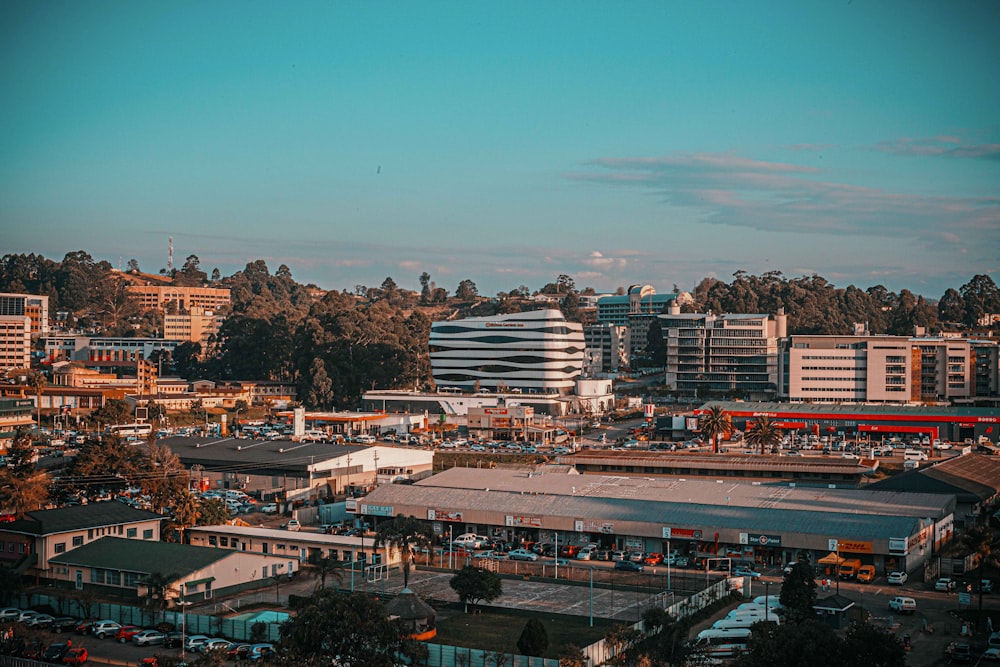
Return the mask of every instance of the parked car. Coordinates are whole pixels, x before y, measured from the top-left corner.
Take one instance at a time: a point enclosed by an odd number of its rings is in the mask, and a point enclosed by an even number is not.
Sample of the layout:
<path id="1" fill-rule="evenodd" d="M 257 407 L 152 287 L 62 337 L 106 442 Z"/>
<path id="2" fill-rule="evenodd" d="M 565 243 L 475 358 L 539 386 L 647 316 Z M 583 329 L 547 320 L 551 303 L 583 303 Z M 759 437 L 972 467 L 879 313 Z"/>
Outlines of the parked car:
<path id="1" fill-rule="evenodd" d="M 197 652 L 199 647 L 211 638 L 205 635 L 197 634 L 188 636 L 185 643 L 185 650 Z"/>
<path id="2" fill-rule="evenodd" d="M 690 566 L 690 558 L 686 556 L 678 556 L 675 560 L 673 564 L 675 567 L 682 568 L 686 568 Z"/>
<path id="3" fill-rule="evenodd" d="M 656 565 L 660 564 L 664 562 L 664 554 L 657 552 L 652 552 L 647 554 L 643 561 L 647 565 Z"/>
<path id="4" fill-rule="evenodd" d="M 279 511 L 276 503 L 269 503 L 261 506 L 259 511 L 266 514 L 275 514 Z"/>
<path id="5" fill-rule="evenodd" d="M 637 572 L 641 572 L 644 570 L 644 566 L 638 562 L 630 560 L 623 560 L 621 561 L 616 561 L 615 564 L 614 569 L 624 571 Z"/>
<path id="6" fill-rule="evenodd" d="M 18 608 L 12 607 L 8 607 L 6 608 L 0 609 L 0 621 L 14 621 L 18 619 L 22 611 Z"/>
<path id="7" fill-rule="evenodd" d="M 47 614 L 37 614 L 30 617 L 24 621 L 25 625 L 39 629 L 47 627 L 54 619 L 54 616 Z"/>
<path id="8" fill-rule="evenodd" d="M 201 653 L 209 653 L 215 651 L 227 652 L 233 645 L 233 643 L 223 638 L 214 638 L 206 641 L 196 650 Z"/>
<path id="9" fill-rule="evenodd" d="M 247 654 L 247 659 L 256 661 L 266 659 L 274 653 L 274 646 L 269 643 L 258 643 L 251 646 Z"/>
<path id="10" fill-rule="evenodd" d="M 61 616 L 59 617 L 55 617 L 48 625 L 48 629 L 58 634 L 59 633 L 73 631 L 76 627 L 78 623 L 77 619 L 69 616 Z"/>
<path id="11" fill-rule="evenodd" d="M 567 558 L 575 558 L 580 551 L 580 546 L 571 544 L 567 544 L 560 547 L 560 555 Z"/>
<path id="12" fill-rule="evenodd" d="M 887 577 L 887 583 L 889 584 L 902 585 L 907 581 L 908 577 L 907 573 L 902 571 L 898 571 L 894 572 L 890 572 Z"/>
<path id="13" fill-rule="evenodd" d="M 163 644 L 166 638 L 166 634 L 156 629 L 145 629 L 133 635 L 132 640 L 137 646 L 143 646 Z"/>
<path id="14" fill-rule="evenodd" d="M 941 578 L 936 581 L 935 586 L 935 590 L 940 591 L 949 592 L 954 590 L 956 585 L 955 581 L 949 578 Z"/>
<path id="15" fill-rule="evenodd" d="M 508 558 L 512 560 L 537 561 L 540 557 L 535 553 L 526 549 L 514 549 L 508 553 Z"/>
<path id="16" fill-rule="evenodd" d="M 166 648 L 179 648 L 182 644 L 184 640 L 184 636 L 182 632 L 178 631 L 167 633 L 162 644 Z"/>
<path id="17" fill-rule="evenodd" d="M 646 557 L 646 553 L 641 551 L 634 551 L 629 553 L 628 559 L 636 563 L 642 563 Z"/>
<path id="18" fill-rule="evenodd" d="M 79 621 L 73 629 L 75 633 L 82 635 L 90 634 L 94 624 L 99 621 L 96 619 L 85 619 L 80 621 Z"/>
<path id="19" fill-rule="evenodd" d="M 226 655 L 227 659 L 238 660 L 246 659 L 251 645 L 246 643 L 233 643 L 226 651 Z"/>
<path id="20" fill-rule="evenodd" d="M 732 569 L 732 576 L 737 577 L 750 577 L 755 580 L 761 578 L 761 573 L 755 570 L 751 567 L 747 565 L 738 565 Z"/>
<path id="21" fill-rule="evenodd" d="M 94 622 L 89 631 L 91 634 L 99 639 L 103 639 L 109 636 L 116 636 L 118 631 L 122 629 L 122 625 L 116 622 L 108 620 L 103 620 L 101 621 Z"/>
<path id="22" fill-rule="evenodd" d="M 56 663 L 61 662 L 63 658 L 71 646 L 71 644 L 64 642 L 50 644 L 42 654 L 41 659 L 46 662 L 52 662 Z"/>
<path id="23" fill-rule="evenodd" d="M 296 519 L 292 518 L 294 519 L 290 519 L 284 524 L 281 526 L 286 530 L 296 532 L 300 530 L 301 526 L 300 522 Z"/>
<path id="24" fill-rule="evenodd" d="M 62 658 L 63 664 L 70 665 L 84 665 L 88 660 L 89 656 L 87 648 L 83 647 L 71 647 Z"/>
<path id="25" fill-rule="evenodd" d="M 957 644 L 952 650 L 950 658 L 950 662 L 956 664 L 970 664 L 973 660 L 970 644 Z"/>
<path id="26" fill-rule="evenodd" d="M 119 642 L 124 644 L 130 641 L 139 633 L 144 629 L 134 625 L 126 625 L 121 627 L 115 635 L 115 639 Z"/>
<path id="27" fill-rule="evenodd" d="M 22 610 L 16 620 L 21 623 L 27 624 L 27 621 L 31 619 L 40 614 L 40 612 L 33 610 Z"/>

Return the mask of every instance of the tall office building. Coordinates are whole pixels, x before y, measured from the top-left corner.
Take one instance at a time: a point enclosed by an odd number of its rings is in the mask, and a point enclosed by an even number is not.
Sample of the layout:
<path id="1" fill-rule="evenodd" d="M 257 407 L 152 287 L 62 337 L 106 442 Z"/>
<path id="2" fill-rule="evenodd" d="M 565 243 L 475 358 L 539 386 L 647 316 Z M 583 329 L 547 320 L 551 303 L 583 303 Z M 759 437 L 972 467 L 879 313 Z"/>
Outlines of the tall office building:
<path id="1" fill-rule="evenodd" d="M 689 313 L 681 314 L 678 305 L 672 304 L 669 313 L 659 316 L 666 346 L 666 386 L 682 392 L 693 392 L 705 396 L 714 393 L 741 395 L 749 400 L 758 400 L 775 397 L 778 389 L 778 370 L 779 340 L 787 335 L 787 316 L 781 311 L 775 316 L 764 314 L 726 314 L 720 315 Z"/>
<path id="2" fill-rule="evenodd" d="M 32 337 L 47 334 L 49 330 L 48 321 L 48 296 L 12 293 L 0 293 L 0 372 L 18 368 L 29 369 L 31 362 Z"/>
<path id="3" fill-rule="evenodd" d="M 582 373 L 585 345 L 582 324 L 566 321 L 560 310 L 540 310 L 521 313 L 432 323 L 429 344 L 433 378 L 439 388 L 456 387 L 468 390 L 478 388 L 494 390 L 505 388 L 527 392 L 567 394 L 572 392 L 576 381 Z"/>

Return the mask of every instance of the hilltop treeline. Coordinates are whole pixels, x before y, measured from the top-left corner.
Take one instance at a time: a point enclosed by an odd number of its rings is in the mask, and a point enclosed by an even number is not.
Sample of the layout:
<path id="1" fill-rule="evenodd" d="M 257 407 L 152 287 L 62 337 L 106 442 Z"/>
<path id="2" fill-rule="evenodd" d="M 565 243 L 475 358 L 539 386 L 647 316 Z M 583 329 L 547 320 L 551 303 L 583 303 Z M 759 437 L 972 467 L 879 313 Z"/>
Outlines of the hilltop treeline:
<path id="1" fill-rule="evenodd" d="M 198 257 L 191 255 L 181 268 L 156 277 L 177 284 L 230 288 L 233 300 L 226 319 L 208 351 L 196 343 L 181 344 L 167 365 L 186 378 L 272 380 L 296 383 L 302 401 L 311 407 L 352 407 L 368 389 L 425 387 L 431 382 L 427 342 L 432 320 L 491 315 L 552 306 L 530 299 L 537 294 L 552 295 L 570 320 L 585 321 L 594 314 L 579 307 L 579 295 L 595 293 L 591 288 L 578 289 L 571 277 L 564 275 L 534 291 L 523 285 L 489 298 L 481 295 L 471 279 L 460 281 L 454 294 L 432 282 L 427 272 L 419 277 L 421 291 L 400 289 L 391 277 L 378 286 L 356 285 L 353 291 L 326 291 L 296 282 L 287 266 L 281 265 L 273 275 L 263 260 L 250 261 L 243 270 L 227 277 L 202 271 Z M 903 289 L 898 295 L 882 286 L 837 288 L 818 275 L 789 279 L 774 271 L 758 276 L 737 272 L 730 283 L 706 277 L 694 291 L 695 304 L 684 307 L 690 312 L 775 313 L 783 307 L 789 318 L 789 333 L 850 334 L 854 323 L 866 323 L 872 333 L 911 335 L 917 325 L 933 332 L 944 326 L 950 329 L 975 328 L 986 313 L 1000 313 L 1000 293 L 989 275 L 977 275 L 958 289 L 948 289 L 936 303 Z M 134 259 L 122 272 L 80 250 L 56 262 L 35 254 L 0 257 L 0 291 L 49 295 L 51 314 L 59 313 L 67 327 L 114 336 L 151 336 L 163 331 L 162 315 L 154 311 L 142 312 L 127 296 L 126 286 L 143 278 Z"/>

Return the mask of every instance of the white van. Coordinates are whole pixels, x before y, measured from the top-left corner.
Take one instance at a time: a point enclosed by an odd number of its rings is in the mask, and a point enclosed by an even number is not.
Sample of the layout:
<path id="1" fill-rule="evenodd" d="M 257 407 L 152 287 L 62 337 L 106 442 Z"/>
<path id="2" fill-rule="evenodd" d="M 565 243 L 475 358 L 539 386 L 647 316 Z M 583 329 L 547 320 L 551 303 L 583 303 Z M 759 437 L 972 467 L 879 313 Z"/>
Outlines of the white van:
<path id="1" fill-rule="evenodd" d="M 783 609 L 783 605 L 781 604 L 779 595 L 769 595 L 765 596 L 758 596 L 753 599 L 752 603 L 757 605 L 770 607 L 773 610 L 779 610 Z"/>
<path id="2" fill-rule="evenodd" d="M 354 442 L 361 444 L 373 444 L 376 442 L 376 438 L 374 436 L 365 434 L 366 435 L 359 435 L 354 438 Z"/>
<path id="3" fill-rule="evenodd" d="M 709 629 L 700 632 L 692 643 L 693 649 L 708 656 L 722 658 L 734 657 L 747 649 L 747 645 L 751 635 L 749 628 L 733 628 L 729 629 Z"/>
<path id="4" fill-rule="evenodd" d="M 928 457 L 922 450 L 916 450 L 908 449 L 904 451 L 904 461 L 927 461 Z"/>
<path id="5" fill-rule="evenodd" d="M 741 618 L 729 619 L 722 619 L 715 621 L 710 629 L 719 630 L 748 629 L 757 623 L 762 621 L 751 617 L 739 617 Z"/>
<path id="6" fill-rule="evenodd" d="M 483 548 L 489 544 L 489 538 L 471 533 L 467 533 L 457 536 L 452 543 L 455 546 L 470 549 L 476 549 Z"/>
<path id="7" fill-rule="evenodd" d="M 772 610 L 766 611 L 762 608 L 754 609 L 734 610 L 729 612 L 725 618 L 728 620 L 745 619 L 756 621 L 769 621 L 780 625 L 780 619 L 777 613 Z"/>

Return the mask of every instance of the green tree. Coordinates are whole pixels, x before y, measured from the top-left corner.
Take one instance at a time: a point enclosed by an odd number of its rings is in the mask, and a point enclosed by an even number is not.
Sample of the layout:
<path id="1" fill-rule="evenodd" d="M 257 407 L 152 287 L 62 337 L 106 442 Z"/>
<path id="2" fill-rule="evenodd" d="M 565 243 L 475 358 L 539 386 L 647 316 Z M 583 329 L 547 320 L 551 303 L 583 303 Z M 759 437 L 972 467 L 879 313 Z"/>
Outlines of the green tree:
<path id="1" fill-rule="evenodd" d="M 587 667 L 589 662 L 582 648 L 573 643 L 562 645 L 559 651 L 558 658 L 558 663 L 559 667 Z"/>
<path id="2" fill-rule="evenodd" d="M 333 405 L 334 399 L 333 384 L 326 371 L 325 364 L 322 358 L 315 358 L 310 370 L 311 385 L 306 396 L 306 405 L 320 409 L 328 409 Z"/>
<path id="3" fill-rule="evenodd" d="M 479 568 L 470 565 L 466 565 L 450 579 L 449 585 L 456 593 L 463 604 L 467 605 L 471 602 L 475 606 L 479 601 L 490 602 L 502 596 L 502 581 L 498 574 Z"/>
<path id="4" fill-rule="evenodd" d="M 848 630 L 844 638 L 843 667 L 904 667 L 906 663 L 906 652 L 895 634 L 889 630 L 866 623 L 854 623 Z"/>
<path id="5" fill-rule="evenodd" d="M 815 613 L 813 608 L 816 598 L 815 567 L 802 557 L 793 565 L 789 573 L 785 575 L 779 599 L 785 610 L 786 616 L 790 622 L 801 622 L 814 617 Z"/>
<path id="6" fill-rule="evenodd" d="M 706 414 L 701 415 L 699 422 L 702 435 L 709 440 L 715 453 L 719 453 L 719 440 L 723 435 L 731 430 L 731 422 L 730 417 L 721 406 L 717 405 L 711 406 Z"/>
<path id="7" fill-rule="evenodd" d="M 1000 313 L 1000 290 L 989 275 L 981 274 L 975 276 L 967 283 L 960 288 L 960 292 L 965 302 L 965 323 L 970 329 L 978 326 L 982 317 L 989 313 Z"/>
<path id="8" fill-rule="evenodd" d="M 159 617 L 167 608 L 171 594 L 178 592 L 170 586 L 177 578 L 178 574 L 165 574 L 159 571 L 154 571 L 142 578 L 139 583 L 146 588 L 142 597 L 144 609 L 150 614 L 151 625 L 155 625 Z"/>
<path id="9" fill-rule="evenodd" d="M 815 620 L 811 620 L 778 626 L 768 623 L 758 623 L 753 626 L 747 652 L 740 656 L 736 663 L 740 667 L 796 667 L 807 664 L 811 667 L 843 667 L 844 645 L 832 628 Z"/>
<path id="10" fill-rule="evenodd" d="M 312 555 L 308 562 L 312 567 L 312 571 L 318 580 L 316 590 L 325 590 L 327 578 L 332 576 L 339 582 L 342 577 L 341 563 L 330 556 L 323 556 L 318 552 Z"/>
<path id="11" fill-rule="evenodd" d="M 51 479 L 46 471 L 27 471 L 21 474 L 16 474 L 8 468 L 2 468 L 0 472 L 0 508 L 6 508 L 14 514 L 20 516 L 27 512 L 41 509 L 48 502 Z"/>
<path id="12" fill-rule="evenodd" d="M 103 405 L 92 413 L 91 420 L 100 425 L 108 426 L 109 425 L 121 424 L 130 422 L 131 412 L 129 405 L 125 400 L 119 399 L 107 399 Z"/>
<path id="13" fill-rule="evenodd" d="M 460 282 L 456 290 L 455 295 L 456 298 L 462 301 L 471 301 L 477 299 L 479 294 L 475 283 L 472 280 L 466 279 Z"/>
<path id="14" fill-rule="evenodd" d="M 618 664 L 625 664 L 628 657 L 628 652 L 641 637 L 641 633 L 630 625 L 620 624 L 615 625 L 605 633 L 604 638 L 605 645 L 613 657 L 611 661 Z"/>
<path id="15" fill-rule="evenodd" d="M 70 468 L 70 473 L 77 483 L 85 488 L 95 478 L 105 478 L 105 484 L 108 479 L 131 483 L 148 468 L 148 462 L 141 448 L 126 444 L 118 436 L 106 435 L 99 440 L 93 438 L 81 447 Z"/>
<path id="16" fill-rule="evenodd" d="M 280 646 L 287 652 L 288 665 L 329 665 L 335 655 L 339 664 L 355 667 L 394 667 L 397 653 L 406 651 L 405 630 L 399 622 L 390 620 L 383 605 L 373 598 L 360 593 L 344 594 L 327 589 L 315 593 L 296 608 L 294 616 L 280 626 Z"/>
<path id="17" fill-rule="evenodd" d="M 948 288 L 938 303 L 938 317 L 941 322 L 954 323 L 961 323 L 965 321 L 966 306 L 964 298 L 959 291 L 953 288 Z"/>
<path id="18" fill-rule="evenodd" d="M 666 366 L 667 348 L 660 320 L 657 318 L 651 322 L 647 335 L 646 354 L 652 367 L 657 368 L 662 368 Z"/>
<path id="19" fill-rule="evenodd" d="M 230 513 L 224 501 L 217 498 L 202 498 L 198 500 L 198 513 L 195 525 L 201 526 L 210 525 L 221 525 L 227 523 L 230 518 Z"/>
<path id="20" fill-rule="evenodd" d="M 774 424 L 769 417 L 765 415 L 758 418 L 751 427 L 747 429 L 745 436 L 747 443 L 753 447 L 757 448 L 761 455 L 771 451 L 781 441 L 781 435 L 779 430 Z"/>
<path id="21" fill-rule="evenodd" d="M 534 656 L 542 656 L 548 648 L 549 639 L 544 625 L 538 618 L 530 618 L 526 623 L 517 642 L 518 649 L 523 655 Z"/>
<path id="22" fill-rule="evenodd" d="M 408 581 L 411 564 L 415 550 L 429 547 L 433 540 L 433 536 L 429 528 L 422 522 L 412 516 L 408 517 L 400 514 L 388 521 L 382 522 L 378 527 L 376 534 L 376 544 L 386 546 L 390 552 L 399 551 L 402 559 L 404 580 L 404 587 L 408 587 Z"/>
<path id="23" fill-rule="evenodd" d="M 993 567 L 1000 565 L 1000 540 L 992 528 L 987 524 L 970 526 L 960 537 L 958 541 L 958 547 L 974 557 L 974 562 L 977 569 L 978 597 L 978 618 L 982 620 L 983 590 L 981 584 L 984 569 L 987 565 Z"/>

